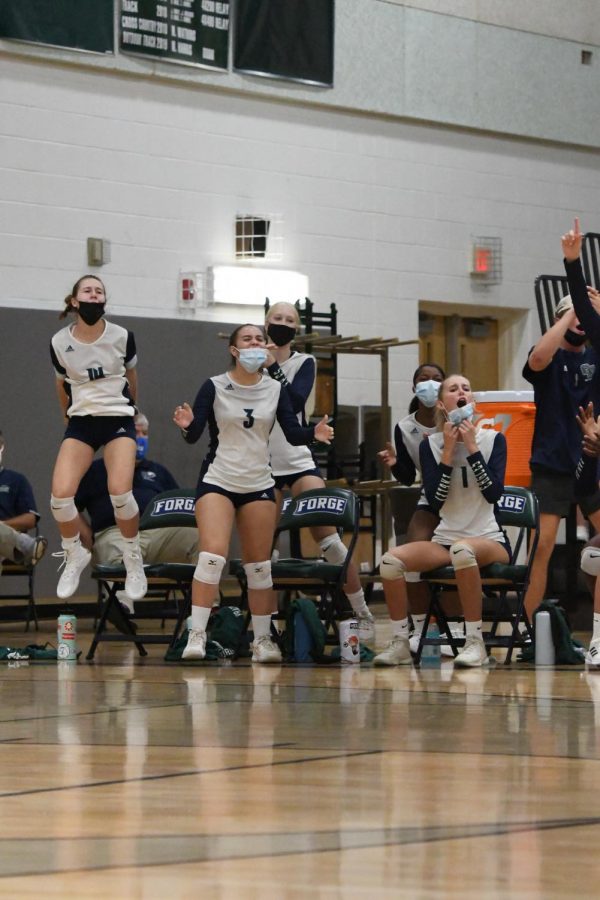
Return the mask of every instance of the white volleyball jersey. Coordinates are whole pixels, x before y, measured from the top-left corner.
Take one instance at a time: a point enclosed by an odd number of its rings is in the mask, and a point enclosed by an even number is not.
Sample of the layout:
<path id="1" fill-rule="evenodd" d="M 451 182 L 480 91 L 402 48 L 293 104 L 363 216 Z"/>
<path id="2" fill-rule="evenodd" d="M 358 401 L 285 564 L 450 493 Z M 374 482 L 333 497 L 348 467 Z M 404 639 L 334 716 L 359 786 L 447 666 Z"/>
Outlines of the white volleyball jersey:
<path id="1" fill-rule="evenodd" d="M 505 537 L 496 520 L 494 512 L 494 505 L 484 498 L 473 471 L 467 460 L 468 454 L 463 442 L 457 442 L 454 453 L 448 495 L 439 512 L 440 523 L 435 530 L 432 540 L 437 543 L 449 545 L 462 538 L 471 537 L 482 537 L 493 540 L 504 541 Z M 503 440 L 503 436 L 491 429 L 478 429 L 476 436 L 477 446 L 485 462 L 489 461 L 497 437 Z M 444 439 L 442 432 L 437 432 L 427 440 L 435 461 L 439 464 L 441 459 Z"/>
<path id="2" fill-rule="evenodd" d="M 240 385 L 226 373 L 209 379 L 201 388 L 194 403 L 194 419 L 184 434 L 186 440 L 192 444 L 197 440 L 208 422 L 210 437 L 210 446 L 202 468 L 202 480 L 236 493 L 247 493 L 264 490 L 274 485 L 269 459 L 269 434 L 278 415 L 289 438 L 302 444 L 314 440 L 314 427 L 300 427 L 295 417 L 287 394 L 283 395 L 281 383 L 262 373 L 259 383 L 252 385 Z"/>
<path id="3" fill-rule="evenodd" d="M 398 422 L 394 431 L 394 436 L 397 458 L 396 464 L 391 468 L 392 473 L 397 480 L 406 485 L 414 484 L 417 474 L 421 475 L 421 465 L 419 455 L 419 447 L 424 437 L 433 434 L 438 430 L 436 426 L 424 426 L 416 420 L 416 412 L 408 415 Z M 418 501 L 418 507 L 428 507 L 428 502 L 423 489 Z"/>
<path id="4" fill-rule="evenodd" d="M 101 336 L 93 343 L 79 342 L 72 334 L 72 325 L 64 328 L 51 338 L 51 355 L 57 378 L 64 381 L 66 391 L 69 397 L 68 416 L 132 416 L 136 413 L 130 394 L 125 370 L 134 368 L 137 362 L 134 335 L 125 328 L 105 320 L 105 327 Z"/>
<path id="5" fill-rule="evenodd" d="M 279 423 L 275 422 L 269 441 L 269 446 L 271 457 L 271 466 L 274 475 L 281 476 L 301 472 L 315 468 L 315 461 L 307 446 L 293 446 L 287 441 Z M 296 374 L 306 360 L 313 360 L 316 369 L 316 362 L 313 356 L 297 352 L 293 352 L 291 356 L 279 366 L 288 382 L 292 384 Z M 296 414 L 299 423 L 304 425 L 314 408 L 315 381 L 307 399 L 304 409 Z"/>
<path id="6" fill-rule="evenodd" d="M 437 426 L 428 427 L 419 423 L 416 418 L 416 413 L 412 413 L 400 420 L 397 424 L 400 431 L 403 443 L 417 471 L 420 472 L 421 466 L 419 455 L 419 446 L 424 436 L 435 434 L 437 431 Z"/>

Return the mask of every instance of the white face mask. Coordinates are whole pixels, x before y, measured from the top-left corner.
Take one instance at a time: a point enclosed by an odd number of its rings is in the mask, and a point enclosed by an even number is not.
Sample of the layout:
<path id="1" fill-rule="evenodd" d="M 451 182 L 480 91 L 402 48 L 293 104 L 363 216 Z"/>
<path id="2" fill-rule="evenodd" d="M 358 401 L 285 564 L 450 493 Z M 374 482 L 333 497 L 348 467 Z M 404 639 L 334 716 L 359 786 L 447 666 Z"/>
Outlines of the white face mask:
<path id="1" fill-rule="evenodd" d="M 239 350 L 239 361 L 243 368 L 249 373 L 255 373 L 264 366 L 264 364 L 267 358 L 267 353 L 265 349 L 261 347 L 255 347 L 253 348 L 243 348 Z"/>
<path id="2" fill-rule="evenodd" d="M 440 386 L 440 382 L 432 380 L 427 380 L 416 384 L 414 390 L 415 395 L 421 404 L 429 408 L 435 407 L 438 398 Z"/>
<path id="3" fill-rule="evenodd" d="M 466 419 L 471 419 L 474 413 L 474 403 L 469 403 L 461 407 L 458 407 L 448 412 L 448 419 L 452 424 L 456 426 Z"/>

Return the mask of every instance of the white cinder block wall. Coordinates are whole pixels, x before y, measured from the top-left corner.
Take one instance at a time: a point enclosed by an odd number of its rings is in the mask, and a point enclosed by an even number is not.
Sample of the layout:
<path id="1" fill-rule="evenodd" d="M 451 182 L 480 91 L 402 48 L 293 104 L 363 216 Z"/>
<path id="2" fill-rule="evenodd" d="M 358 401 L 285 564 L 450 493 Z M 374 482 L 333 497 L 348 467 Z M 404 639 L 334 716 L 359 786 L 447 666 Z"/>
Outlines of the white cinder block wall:
<path id="1" fill-rule="evenodd" d="M 600 230 L 600 170 L 597 146 L 579 148 L 412 122 L 406 116 L 444 121 L 439 101 L 403 86 L 401 116 L 387 82 L 380 82 L 382 115 L 363 113 L 376 108 L 374 78 L 353 109 L 332 108 L 346 99 L 357 76 L 355 59 L 344 55 L 356 39 L 351 23 L 363 20 L 365 7 L 402 27 L 402 45 L 388 38 L 396 54 L 412 33 L 409 56 L 425 35 L 442 31 L 446 17 L 371 0 L 338 0 L 338 42 L 336 46 L 336 88 L 331 92 L 124 59 L 86 59 L 78 66 L 68 52 L 19 49 L 2 41 L 0 51 L 0 306 L 56 309 L 73 280 L 86 269 L 85 237 L 98 236 L 111 240 L 112 260 L 100 270 L 118 313 L 176 319 L 177 272 L 233 261 L 233 222 L 236 214 L 281 214 L 285 254 L 279 265 L 304 272 L 310 279 L 310 296 L 319 308 L 335 301 L 342 333 L 417 338 L 418 300 L 459 304 L 507 317 L 501 344 L 501 376 L 504 388 L 523 387 L 520 372 L 527 350 L 538 334 L 532 283 L 539 272 L 561 272 L 559 236 L 578 212 L 586 229 Z M 379 362 L 371 358 L 341 357 L 339 402 L 376 405 L 379 399 Z M 468 276 L 468 250 L 473 235 L 495 235 L 503 240 L 503 282 L 482 292 Z M 403 414 L 410 398 L 409 378 L 419 359 L 415 345 L 392 352 L 390 393 L 394 418 Z M 197 309 L 196 319 L 226 321 L 224 310 Z M 551 108 L 538 128 L 541 138 L 553 137 Z M 573 130 L 581 144 L 583 110 L 575 108 Z M 475 127 L 479 113 L 466 103 L 471 120 L 458 123 Z M 230 321 L 247 320 L 248 310 L 232 310 Z M 455 18 L 457 30 L 484 26 Z M 569 113 L 558 103 L 554 114 L 561 120 Z M 526 34 L 526 40 L 546 42 L 550 39 Z M 564 50 L 571 43 L 551 38 Z"/>

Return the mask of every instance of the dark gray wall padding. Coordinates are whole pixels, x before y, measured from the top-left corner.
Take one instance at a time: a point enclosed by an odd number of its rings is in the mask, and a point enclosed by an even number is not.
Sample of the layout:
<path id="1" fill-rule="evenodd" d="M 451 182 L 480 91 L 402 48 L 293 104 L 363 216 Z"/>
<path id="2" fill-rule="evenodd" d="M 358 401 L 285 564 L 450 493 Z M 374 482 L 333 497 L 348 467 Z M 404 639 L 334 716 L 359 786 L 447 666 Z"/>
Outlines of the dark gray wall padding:
<path id="1" fill-rule="evenodd" d="M 66 323 L 58 319 L 58 312 L 0 308 L 1 362 L 0 426 L 6 441 L 4 464 L 25 474 L 32 485 L 41 517 L 40 532 L 48 536 L 50 543 L 46 557 L 40 562 L 36 579 L 36 595 L 52 597 L 55 593 L 57 560 L 51 558 L 51 551 L 60 549 L 58 532 L 49 510 L 51 475 L 64 428 L 56 394 L 54 373 L 49 356 L 50 337 Z M 219 332 L 230 333 L 232 325 L 188 321 L 108 316 L 112 320 L 134 332 L 138 354 L 139 406 L 150 420 L 149 457 L 167 466 L 182 486 L 195 487 L 201 460 L 207 448 L 206 435 L 193 447 L 184 442 L 172 420 L 173 407 L 186 400 L 192 404 L 199 386 L 207 378 L 226 370 L 229 363 L 228 343 L 217 336 Z M 96 591 L 91 579 L 83 578 L 79 592 L 90 595 Z"/>

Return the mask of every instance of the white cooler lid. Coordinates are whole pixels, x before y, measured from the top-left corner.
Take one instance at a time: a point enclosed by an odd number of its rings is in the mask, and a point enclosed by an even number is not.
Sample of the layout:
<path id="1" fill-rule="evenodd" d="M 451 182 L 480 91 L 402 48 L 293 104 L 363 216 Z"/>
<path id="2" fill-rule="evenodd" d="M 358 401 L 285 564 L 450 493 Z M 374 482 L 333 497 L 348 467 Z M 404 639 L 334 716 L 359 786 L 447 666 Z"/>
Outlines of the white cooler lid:
<path id="1" fill-rule="evenodd" d="M 523 391 L 486 391 L 474 392 L 475 401 L 479 403 L 493 403 L 510 402 L 515 403 L 534 402 L 534 392 L 531 390 L 525 390 Z"/>

